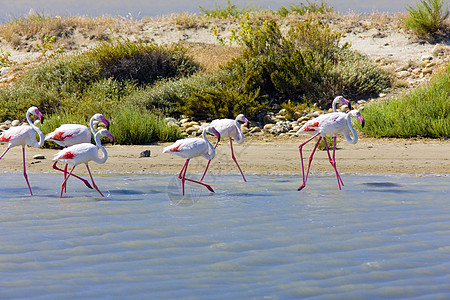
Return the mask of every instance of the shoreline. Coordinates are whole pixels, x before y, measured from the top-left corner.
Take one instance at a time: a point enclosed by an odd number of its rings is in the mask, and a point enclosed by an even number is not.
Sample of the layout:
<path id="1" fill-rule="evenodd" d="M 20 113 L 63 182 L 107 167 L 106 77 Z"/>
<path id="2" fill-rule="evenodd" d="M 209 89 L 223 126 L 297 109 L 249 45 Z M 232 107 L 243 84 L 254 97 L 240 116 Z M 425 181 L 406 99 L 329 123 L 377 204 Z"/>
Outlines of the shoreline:
<path id="1" fill-rule="evenodd" d="M 337 169 L 340 173 L 373 174 L 443 175 L 450 175 L 450 143 L 446 140 L 424 139 L 378 139 L 361 137 L 356 145 L 350 145 L 343 139 L 338 139 L 336 154 Z M 244 173 L 257 175 L 284 174 L 300 175 L 301 167 L 298 146 L 307 137 L 283 138 L 266 135 L 246 137 L 246 141 L 242 144 L 233 143 L 236 157 Z M 172 143 L 161 143 L 153 145 L 125 146 L 121 145 L 105 145 L 108 152 L 108 159 L 105 164 L 89 163 L 91 170 L 95 173 L 148 173 L 157 172 L 178 174 L 185 160 L 175 155 L 162 153 L 162 149 Z M 52 165 L 53 155 L 59 150 L 26 147 L 26 166 L 28 172 L 53 172 Z M 212 161 L 208 173 L 215 174 L 240 174 L 231 156 L 229 141 L 221 141 L 216 152 L 216 156 Z M 22 171 L 22 154 L 21 147 L 13 147 L 0 161 L 0 171 Z M 317 150 L 311 165 L 311 173 L 329 172 L 334 173 L 333 169 L 328 160 L 326 151 Z M 207 162 L 202 156 L 191 160 L 188 172 L 203 172 Z M 308 159 L 314 145 L 312 141 L 304 147 L 303 156 L 306 170 Z M 140 153 L 145 150 L 151 150 L 151 156 L 140 158 Z M 82 174 L 86 171 L 85 166 L 79 166 L 75 169 Z M 31 158 L 38 154 L 47 157 L 40 160 Z M 0 148 L 1 154 L 6 148 L 6 144 L 1 144 Z"/>

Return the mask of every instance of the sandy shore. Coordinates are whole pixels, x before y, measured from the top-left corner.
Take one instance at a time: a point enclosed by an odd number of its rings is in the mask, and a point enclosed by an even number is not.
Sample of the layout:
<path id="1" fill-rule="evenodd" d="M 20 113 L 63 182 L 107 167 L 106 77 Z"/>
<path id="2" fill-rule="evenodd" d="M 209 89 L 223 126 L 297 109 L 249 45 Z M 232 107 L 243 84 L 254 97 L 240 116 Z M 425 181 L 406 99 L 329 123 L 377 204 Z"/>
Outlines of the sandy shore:
<path id="1" fill-rule="evenodd" d="M 403 174 L 450 174 L 450 142 L 442 140 L 422 139 L 377 139 L 361 137 L 356 145 L 347 144 L 344 140 L 338 140 L 338 149 L 335 153 L 339 172 Z M 300 170 L 300 163 L 298 147 L 301 141 L 306 140 L 307 136 L 287 139 L 261 135 L 263 136 L 247 138 L 244 144 L 235 146 L 235 154 L 244 172 L 258 174 L 287 173 L 298 174 Z M 170 143 L 163 144 L 138 146 L 106 146 L 109 156 L 108 161 L 103 165 L 91 163 L 93 172 L 109 171 L 118 173 L 127 172 L 178 172 L 185 160 L 175 155 L 162 154 L 162 148 Z M 58 150 L 52 149 L 43 149 L 27 147 L 27 170 L 32 171 L 54 171 L 51 167 L 53 154 Z M 210 167 L 211 172 L 238 173 L 237 169 L 231 158 L 229 143 L 225 141 L 218 146 L 217 154 Z M 22 171 L 21 147 L 15 147 L 8 152 L 0 162 L 0 170 L 7 171 Z M 312 171 L 332 171 L 325 151 L 317 151 L 312 164 Z M 203 158 L 197 158 L 192 160 L 189 167 L 190 171 L 202 171 L 207 161 Z M 304 157 L 308 157 L 314 145 L 311 143 L 304 148 Z M 140 153 L 145 150 L 151 150 L 151 157 L 140 158 Z M 31 158 L 37 154 L 43 154 L 47 159 L 39 160 Z M 1 153 L 7 147 L 4 143 L 0 148 Z M 82 171 L 86 168 L 79 166 Z"/>

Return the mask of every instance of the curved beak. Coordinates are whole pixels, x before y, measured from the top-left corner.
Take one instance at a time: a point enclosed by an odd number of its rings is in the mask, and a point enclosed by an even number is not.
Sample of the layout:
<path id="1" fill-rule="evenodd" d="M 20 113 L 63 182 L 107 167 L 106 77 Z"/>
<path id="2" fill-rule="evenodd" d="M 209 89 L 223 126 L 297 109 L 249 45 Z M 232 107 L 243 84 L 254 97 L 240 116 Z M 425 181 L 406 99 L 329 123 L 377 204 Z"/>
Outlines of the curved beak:
<path id="1" fill-rule="evenodd" d="M 102 123 L 104 123 L 105 124 L 107 129 L 109 130 L 110 123 L 106 118 L 102 116 L 101 119 Z"/>
<path id="2" fill-rule="evenodd" d="M 44 117 L 42 113 L 38 110 L 37 109 L 36 113 L 42 124 L 44 121 Z"/>
<path id="3" fill-rule="evenodd" d="M 244 121 L 246 125 L 247 123 L 248 125 L 249 121 L 248 119 L 244 117 Z"/>
<path id="4" fill-rule="evenodd" d="M 365 122 L 365 121 L 361 114 L 358 114 L 357 117 L 361 124 L 362 128 L 364 128 Z"/>
<path id="5" fill-rule="evenodd" d="M 212 131 L 212 133 L 216 136 L 218 140 L 217 143 L 220 142 L 220 134 L 214 127 L 210 127 Z"/>
<path id="6" fill-rule="evenodd" d="M 110 140 L 112 144 L 113 140 L 114 142 L 114 136 L 110 133 L 108 131 L 107 136 Z"/>

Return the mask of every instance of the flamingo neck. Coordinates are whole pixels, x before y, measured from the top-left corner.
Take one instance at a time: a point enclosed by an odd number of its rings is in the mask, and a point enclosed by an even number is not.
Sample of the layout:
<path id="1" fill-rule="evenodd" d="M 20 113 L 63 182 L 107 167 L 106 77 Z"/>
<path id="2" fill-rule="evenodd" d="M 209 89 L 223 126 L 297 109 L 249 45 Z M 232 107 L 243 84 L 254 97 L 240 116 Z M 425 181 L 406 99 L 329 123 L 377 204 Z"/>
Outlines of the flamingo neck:
<path id="1" fill-rule="evenodd" d="M 336 103 L 336 101 L 333 101 L 332 104 L 332 108 L 333 112 L 337 112 Z"/>
<path id="2" fill-rule="evenodd" d="M 94 127 L 94 116 L 92 116 L 89 123 L 90 125 L 90 129 L 93 135 L 94 135 L 94 137 L 97 132 Z"/>
<path id="3" fill-rule="evenodd" d="M 351 115 L 350 111 L 347 115 L 346 120 L 347 118 L 347 124 L 350 131 L 350 132 L 345 133 L 344 136 L 348 143 L 352 144 L 356 144 L 358 140 L 358 136 L 356 131 L 353 127 L 351 121 Z M 351 131 L 353 138 L 350 135 L 350 133 Z"/>
<path id="4" fill-rule="evenodd" d="M 241 129 L 241 125 L 236 119 L 235 124 L 236 128 L 239 134 L 238 138 L 236 139 L 235 137 L 235 141 L 238 143 L 242 143 L 244 140 L 244 135 Z"/>
<path id="5" fill-rule="evenodd" d="M 37 132 L 39 137 L 39 141 L 34 145 L 33 146 L 37 147 L 41 147 L 43 146 L 45 141 L 45 137 L 42 131 L 36 126 L 35 126 L 30 117 L 30 111 L 27 111 L 26 118 L 29 125 L 33 128 L 35 132 Z"/>
<path id="6" fill-rule="evenodd" d="M 206 130 L 203 130 L 202 135 L 203 139 L 205 140 L 207 144 L 209 149 L 208 153 L 203 154 L 203 155 L 207 160 L 211 160 L 212 159 L 215 157 L 215 150 L 213 146 L 209 141 L 206 136 Z"/>
<path id="7" fill-rule="evenodd" d="M 97 148 L 103 152 L 103 156 L 101 159 L 97 154 L 97 157 L 93 160 L 97 163 L 101 163 L 99 164 L 105 163 L 108 157 L 108 154 L 106 150 L 101 143 L 100 137 L 99 133 L 96 133 L 95 136 L 95 140 Z"/>

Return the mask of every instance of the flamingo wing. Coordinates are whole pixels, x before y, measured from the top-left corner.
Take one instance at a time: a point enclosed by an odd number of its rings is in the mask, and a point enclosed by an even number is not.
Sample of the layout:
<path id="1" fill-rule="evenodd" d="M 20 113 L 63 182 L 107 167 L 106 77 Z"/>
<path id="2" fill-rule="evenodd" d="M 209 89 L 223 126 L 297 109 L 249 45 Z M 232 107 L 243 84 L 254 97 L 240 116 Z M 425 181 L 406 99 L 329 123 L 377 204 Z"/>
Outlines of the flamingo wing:
<path id="1" fill-rule="evenodd" d="M 31 126 L 27 125 L 20 125 L 22 126 L 12 127 L 5 131 L 0 135 L 0 142 L 3 143 L 8 143 L 13 147 L 19 145 L 24 145 L 28 143 L 30 143 L 30 139 L 34 138 L 36 141 L 35 132 L 34 130 Z"/>
<path id="2" fill-rule="evenodd" d="M 231 119 L 216 119 L 211 122 L 211 126 L 215 128 L 220 134 L 221 138 L 225 138 L 229 137 L 236 138 L 234 139 L 239 138 L 239 133 L 237 128 L 236 121 Z"/>
<path id="3" fill-rule="evenodd" d="M 191 158 L 202 155 L 206 151 L 207 153 L 208 149 L 207 144 L 204 139 L 200 138 L 188 138 L 186 139 L 178 140 L 173 144 L 164 148 L 162 153 L 171 153 L 179 156 L 185 158 Z"/>
<path id="4" fill-rule="evenodd" d="M 77 165 L 81 163 L 86 163 L 94 159 L 98 151 L 96 146 L 92 144 L 88 143 L 81 143 L 83 144 L 78 144 L 65 148 L 61 150 L 55 154 L 53 160 L 57 160 L 71 165 Z"/>
<path id="5" fill-rule="evenodd" d="M 91 134 L 89 130 L 86 126 L 77 124 L 64 124 L 59 127 L 52 132 L 46 135 L 45 140 L 53 141 L 62 146 L 71 146 L 76 144 L 85 143 L 90 143 L 91 139 Z"/>

